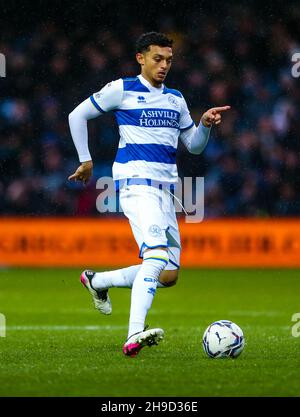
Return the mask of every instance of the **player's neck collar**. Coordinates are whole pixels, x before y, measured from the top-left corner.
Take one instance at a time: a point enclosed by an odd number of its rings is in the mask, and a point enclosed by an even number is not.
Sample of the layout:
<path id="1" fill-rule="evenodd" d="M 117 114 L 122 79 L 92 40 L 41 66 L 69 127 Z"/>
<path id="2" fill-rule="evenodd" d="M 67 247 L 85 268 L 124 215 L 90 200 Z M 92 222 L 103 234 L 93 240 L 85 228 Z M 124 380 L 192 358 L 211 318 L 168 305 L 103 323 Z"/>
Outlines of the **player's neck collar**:
<path id="1" fill-rule="evenodd" d="M 161 85 L 161 87 L 157 88 L 153 86 L 152 85 L 152 84 L 143 77 L 142 74 L 139 74 L 138 77 L 142 84 L 144 84 L 150 91 L 155 92 L 160 92 L 164 90 L 164 84 Z"/>

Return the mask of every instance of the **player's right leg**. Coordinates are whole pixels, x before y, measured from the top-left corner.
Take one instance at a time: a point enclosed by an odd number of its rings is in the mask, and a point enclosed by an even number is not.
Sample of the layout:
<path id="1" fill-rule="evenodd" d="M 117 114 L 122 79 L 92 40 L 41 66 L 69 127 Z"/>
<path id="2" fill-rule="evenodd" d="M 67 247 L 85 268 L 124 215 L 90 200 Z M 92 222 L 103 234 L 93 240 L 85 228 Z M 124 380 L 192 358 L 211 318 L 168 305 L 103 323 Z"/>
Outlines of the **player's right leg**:
<path id="1" fill-rule="evenodd" d="M 120 288 L 132 288 L 136 276 L 142 265 L 140 264 L 116 270 L 101 272 L 97 272 L 89 270 L 83 271 L 80 277 L 80 280 L 84 286 L 90 293 L 96 309 L 104 314 L 111 314 L 112 310 L 112 305 L 108 293 L 108 289 L 115 287 Z M 168 270 L 166 269 L 161 272 L 157 284 L 157 288 L 167 288 L 176 284 L 178 277 L 178 269 L 174 269 Z M 172 267 L 171 264 L 166 267 Z"/>
<path id="2" fill-rule="evenodd" d="M 141 266 L 140 264 L 124 268 L 110 271 L 100 272 L 96 272 L 88 270 L 83 271 L 80 277 L 82 284 L 87 288 L 91 295 L 96 309 L 105 314 L 111 314 L 112 310 L 112 307 L 110 299 L 108 295 L 108 289 L 113 287 L 124 288 L 132 288 L 133 282 Z"/>
<path id="3" fill-rule="evenodd" d="M 95 288 L 92 283 L 92 280 L 95 275 L 95 272 L 90 270 L 86 270 L 82 272 L 80 279 L 82 283 L 85 287 L 90 293 L 92 297 L 95 307 L 98 310 L 102 313 L 106 315 L 107 315 L 111 314 L 112 310 L 112 308 L 110 300 L 107 289 L 103 289 L 99 290 L 95 289 Z"/>

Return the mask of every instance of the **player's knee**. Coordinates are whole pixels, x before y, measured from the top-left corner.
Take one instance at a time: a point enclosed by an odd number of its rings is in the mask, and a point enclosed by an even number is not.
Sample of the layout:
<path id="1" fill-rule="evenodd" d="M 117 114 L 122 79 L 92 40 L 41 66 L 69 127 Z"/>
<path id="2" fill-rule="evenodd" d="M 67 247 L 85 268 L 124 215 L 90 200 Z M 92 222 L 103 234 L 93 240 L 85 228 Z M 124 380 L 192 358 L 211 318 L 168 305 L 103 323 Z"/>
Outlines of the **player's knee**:
<path id="1" fill-rule="evenodd" d="M 164 252 L 168 252 L 168 248 L 164 246 L 160 246 L 162 247 L 155 247 L 155 249 L 151 248 L 149 248 L 147 247 L 144 251 L 144 253 L 155 250 L 163 250 Z"/>
<path id="2" fill-rule="evenodd" d="M 177 269 L 175 270 L 165 270 L 161 272 L 159 280 L 165 287 L 174 286 L 177 282 L 179 275 L 179 270 Z"/>
<path id="3" fill-rule="evenodd" d="M 143 261 L 149 263 L 150 261 L 152 265 L 153 263 L 153 267 L 155 266 L 158 272 L 158 276 L 159 276 L 166 266 L 168 264 L 169 260 L 168 252 L 164 249 L 166 248 L 162 248 L 158 248 L 150 249 L 145 251 L 143 255 Z"/>

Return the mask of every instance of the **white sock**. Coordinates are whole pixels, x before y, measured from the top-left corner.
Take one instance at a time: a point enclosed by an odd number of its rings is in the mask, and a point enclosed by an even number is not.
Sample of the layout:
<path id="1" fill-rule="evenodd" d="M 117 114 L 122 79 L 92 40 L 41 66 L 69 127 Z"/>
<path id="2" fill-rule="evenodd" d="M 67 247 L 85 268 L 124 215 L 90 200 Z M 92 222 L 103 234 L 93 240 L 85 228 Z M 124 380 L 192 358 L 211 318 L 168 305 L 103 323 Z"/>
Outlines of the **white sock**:
<path id="1" fill-rule="evenodd" d="M 131 303 L 128 336 L 129 337 L 133 334 L 144 330 L 146 316 L 151 306 L 157 287 L 157 282 L 161 272 L 163 271 L 168 262 L 168 253 L 161 249 L 154 249 L 144 253 L 144 260 L 137 274 L 133 283 L 131 295 Z"/>
<path id="2" fill-rule="evenodd" d="M 102 272 L 97 272 L 92 280 L 92 286 L 97 290 L 107 289 L 112 287 L 127 288 L 132 288 L 133 283 L 140 268 L 141 264 L 117 270 L 108 271 Z M 159 281 L 157 283 L 157 288 L 168 288 L 168 286 L 163 284 Z"/>
<path id="3" fill-rule="evenodd" d="M 133 283 L 138 272 L 141 267 L 141 264 L 117 270 L 96 273 L 92 280 L 92 286 L 97 290 L 105 289 L 113 287 L 123 287 L 132 288 Z"/>

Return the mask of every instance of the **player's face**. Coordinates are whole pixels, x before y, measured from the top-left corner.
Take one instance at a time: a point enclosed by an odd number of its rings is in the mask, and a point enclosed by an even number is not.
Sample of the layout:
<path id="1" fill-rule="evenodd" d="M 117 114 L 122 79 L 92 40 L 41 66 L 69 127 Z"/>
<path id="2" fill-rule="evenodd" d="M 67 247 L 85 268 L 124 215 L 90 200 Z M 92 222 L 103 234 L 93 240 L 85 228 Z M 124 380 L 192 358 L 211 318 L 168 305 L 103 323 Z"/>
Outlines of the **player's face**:
<path id="1" fill-rule="evenodd" d="M 137 54 L 137 59 L 140 64 L 142 68 L 142 74 L 152 85 L 157 86 L 161 85 L 164 81 L 166 77 L 171 66 L 172 60 L 172 48 L 168 47 L 162 47 L 155 45 L 151 45 L 148 52 L 147 51 L 142 54 Z"/>

